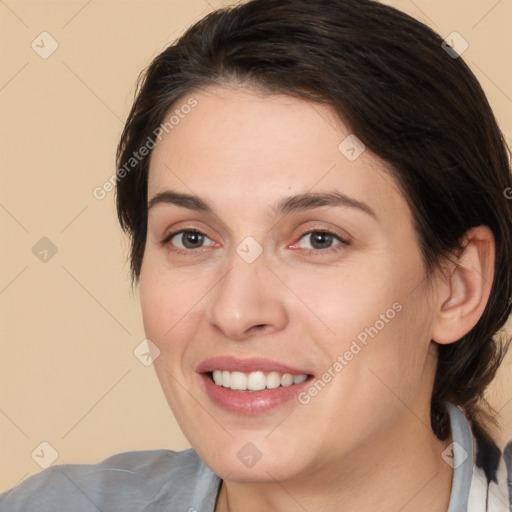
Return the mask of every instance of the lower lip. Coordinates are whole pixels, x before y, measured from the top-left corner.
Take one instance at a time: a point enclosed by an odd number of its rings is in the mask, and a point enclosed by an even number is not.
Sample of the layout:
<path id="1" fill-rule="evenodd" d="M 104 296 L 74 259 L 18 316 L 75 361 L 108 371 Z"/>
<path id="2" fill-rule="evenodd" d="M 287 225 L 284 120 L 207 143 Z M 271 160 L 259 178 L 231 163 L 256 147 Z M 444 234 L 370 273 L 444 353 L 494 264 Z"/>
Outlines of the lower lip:
<path id="1" fill-rule="evenodd" d="M 198 374 L 203 382 L 205 390 L 209 398 L 217 405 L 230 412 L 252 416 L 258 415 L 285 403 L 295 398 L 306 386 L 310 384 L 311 376 L 302 383 L 289 386 L 281 386 L 277 388 L 258 391 L 238 391 L 216 385 L 207 374 Z"/>

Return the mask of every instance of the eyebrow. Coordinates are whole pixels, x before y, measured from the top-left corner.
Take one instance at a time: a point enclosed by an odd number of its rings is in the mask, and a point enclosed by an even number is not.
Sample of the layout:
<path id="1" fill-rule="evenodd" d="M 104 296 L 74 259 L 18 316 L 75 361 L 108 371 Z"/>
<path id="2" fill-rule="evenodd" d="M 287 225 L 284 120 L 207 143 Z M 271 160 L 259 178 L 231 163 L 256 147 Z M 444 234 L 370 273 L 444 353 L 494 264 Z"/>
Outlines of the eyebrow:
<path id="1" fill-rule="evenodd" d="M 365 203 L 350 197 L 338 191 L 333 192 L 315 193 L 304 193 L 282 198 L 277 204 L 272 207 L 273 214 L 283 216 L 291 213 L 305 211 L 325 206 L 334 207 L 343 207 L 355 209 L 365 213 L 377 220 L 377 216 L 372 208 Z M 190 194 L 180 193 L 170 190 L 166 190 L 157 194 L 148 202 L 148 211 L 159 204 L 170 204 L 207 214 L 214 214 L 213 208 L 205 200 L 198 196 Z"/>

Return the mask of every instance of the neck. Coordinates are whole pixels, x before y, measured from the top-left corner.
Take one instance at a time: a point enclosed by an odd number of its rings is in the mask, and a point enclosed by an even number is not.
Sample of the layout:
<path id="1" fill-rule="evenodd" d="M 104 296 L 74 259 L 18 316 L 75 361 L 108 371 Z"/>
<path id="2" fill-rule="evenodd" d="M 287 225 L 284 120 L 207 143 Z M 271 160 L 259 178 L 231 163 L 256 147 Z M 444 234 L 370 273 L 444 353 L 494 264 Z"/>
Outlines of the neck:
<path id="1" fill-rule="evenodd" d="M 264 510 L 296 512 L 331 512 L 339 511 L 339 504 L 343 503 L 344 512 L 358 512 L 362 510 L 373 510 L 411 512 L 443 512 L 447 510 L 450 497 L 453 470 L 440 456 L 451 440 L 439 441 L 430 429 L 406 409 L 404 417 L 392 433 L 386 432 L 381 439 L 376 439 L 345 457 L 335 465 L 298 477 L 287 480 L 261 483 L 242 483 L 225 480 L 222 484 L 215 512 L 254 512 Z"/>

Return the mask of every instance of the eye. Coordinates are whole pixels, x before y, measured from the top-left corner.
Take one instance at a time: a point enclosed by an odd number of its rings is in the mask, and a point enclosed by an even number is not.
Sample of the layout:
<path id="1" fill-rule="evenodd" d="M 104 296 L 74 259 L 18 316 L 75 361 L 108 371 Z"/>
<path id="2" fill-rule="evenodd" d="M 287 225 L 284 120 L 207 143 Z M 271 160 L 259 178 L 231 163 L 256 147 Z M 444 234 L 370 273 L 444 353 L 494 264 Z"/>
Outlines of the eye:
<path id="1" fill-rule="evenodd" d="M 308 254 L 317 254 L 320 252 L 324 253 L 338 250 L 345 246 L 349 245 L 349 242 L 348 242 L 337 235 L 328 231 L 322 230 L 314 230 L 306 232 L 302 235 L 298 243 L 293 246 L 296 247 L 304 248 Z M 310 247 L 305 247 L 301 243 L 302 240 L 309 240 Z"/>
<path id="2" fill-rule="evenodd" d="M 350 243 L 343 239 L 338 235 L 325 230 L 311 230 L 302 234 L 298 242 L 291 247 L 305 249 L 306 253 L 315 255 L 324 254 L 339 250 Z M 217 245 L 207 235 L 202 232 L 195 229 L 184 229 L 172 233 L 166 236 L 160 243 L 163 246 L 168 246 L 174 252 L 181 254 L 191 254 L 197 249 L 202 249 L 208 247 L 204 245 L 206 240 L 211 240 L 209 246 Z M 304 246 L 302 240 L 309 240 L 310 247 Z"/>
<path id="3" fill-rule="evenodd" d="M 161 243 L 162 246 L 171 246 L 171 250 L 180 253 L 189 253 L 196 249 L 200 249 L 204 247 L 203 244 L 206 239 L 211 240 L 207 235 L 197 230 L 179 230 L 181 231 L 174 232 L 168 235 Z"/>

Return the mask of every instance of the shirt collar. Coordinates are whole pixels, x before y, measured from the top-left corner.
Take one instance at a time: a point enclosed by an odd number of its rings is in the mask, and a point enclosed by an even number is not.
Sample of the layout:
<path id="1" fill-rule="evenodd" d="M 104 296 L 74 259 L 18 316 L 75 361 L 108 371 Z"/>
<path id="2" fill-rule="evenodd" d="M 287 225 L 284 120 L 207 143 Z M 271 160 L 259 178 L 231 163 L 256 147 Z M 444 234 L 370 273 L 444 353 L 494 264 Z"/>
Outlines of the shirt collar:
<path id="1" fill-rule="evenodd" d="M 470 426 L 466 418 L 458 408 L 452 404 L 447 404 L 449 414 L 452 438 L 452 443 L 443 453 L 444 460 L 452 466 L 454 470 L 452 481 L 452 487 L 449 504 L 447 512 L 463 512 L 467 510 L 472 479 L 473 469 L 473 438 Z"/>

